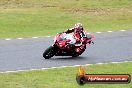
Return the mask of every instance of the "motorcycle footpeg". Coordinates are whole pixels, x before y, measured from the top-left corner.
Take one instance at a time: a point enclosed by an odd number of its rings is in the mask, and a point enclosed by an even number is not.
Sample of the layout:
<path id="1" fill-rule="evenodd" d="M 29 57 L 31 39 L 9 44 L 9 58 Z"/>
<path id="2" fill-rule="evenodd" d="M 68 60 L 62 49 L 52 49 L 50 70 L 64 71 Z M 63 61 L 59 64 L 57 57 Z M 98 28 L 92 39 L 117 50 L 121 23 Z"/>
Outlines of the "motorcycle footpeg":
<path id="1" fill-rule="evenodd" d="M 93 40 L 92 43 L 93 44 L 94 44 Z"/>

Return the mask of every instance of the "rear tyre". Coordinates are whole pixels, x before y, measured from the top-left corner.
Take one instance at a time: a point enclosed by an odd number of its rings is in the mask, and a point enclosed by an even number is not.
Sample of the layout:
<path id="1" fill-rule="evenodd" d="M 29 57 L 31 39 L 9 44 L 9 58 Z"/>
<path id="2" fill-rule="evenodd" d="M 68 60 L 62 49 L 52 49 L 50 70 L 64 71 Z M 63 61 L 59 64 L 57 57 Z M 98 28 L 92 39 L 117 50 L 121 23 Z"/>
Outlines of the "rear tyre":
<path id="1" fill-rule="evenodd" d="M 79 55 L 80 54 L 75 53 L 71 56 L 74 57 L 78 57 Z"/>
<path id="2" fill-rule="evenodd" d="M 47 48 L 43 54 L 43 57 L 46 59 L 48 59 L 54 56 L 55 55 L 55 51 L 53 46 L 49 46 L 51 47 Z"/>

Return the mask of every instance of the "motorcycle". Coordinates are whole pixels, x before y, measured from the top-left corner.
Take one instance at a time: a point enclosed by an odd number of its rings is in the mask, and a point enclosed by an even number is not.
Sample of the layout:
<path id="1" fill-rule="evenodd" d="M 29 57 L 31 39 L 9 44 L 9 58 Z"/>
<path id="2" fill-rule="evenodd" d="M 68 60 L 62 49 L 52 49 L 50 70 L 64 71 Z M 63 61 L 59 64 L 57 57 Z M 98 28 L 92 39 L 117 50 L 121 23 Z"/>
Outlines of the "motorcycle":
<path id="1" fill-rule="evenodd" d="M 71 34 L 62 33 L 58 33 L 54 38 L 54 42 L 52 46 L 51 46 L 44 51 L 43 56 L 45 59 L 48 59 L 54 56 L 69 56 L 76 57 L 80 55 L 84 52 L 86 48 L 86 44 L 90 43 L 89 44 L 93 43 L 93 44 L 95 43 L 91 40 L 95 37 L 94 36 L 93 34 L 90 34 L 85 37 L 83 37 L 83 38 L 81 42 L 82 43 L 76 44 L 76 39 L 73 33 Z M 79 52 L 77 52 L 74 50 L 78 48 L 81 48 L 81 51 Z"/>

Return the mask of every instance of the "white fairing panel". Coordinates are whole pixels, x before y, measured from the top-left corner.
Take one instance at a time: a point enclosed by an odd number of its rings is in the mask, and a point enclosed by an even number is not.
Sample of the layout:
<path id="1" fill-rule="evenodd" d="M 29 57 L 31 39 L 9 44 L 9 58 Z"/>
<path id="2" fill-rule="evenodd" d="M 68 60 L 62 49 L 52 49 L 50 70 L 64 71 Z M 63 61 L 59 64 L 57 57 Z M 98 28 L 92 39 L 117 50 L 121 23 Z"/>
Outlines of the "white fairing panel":
<path id="1" fill-rule="evenodd" d="M 74 36 L 72 35 L 74 34 L 66 34 L 65 38 L 68 39 L 72 40 L 68 43 L 72 44 L 75 44 L 76 42 L 76 40 Z"/>

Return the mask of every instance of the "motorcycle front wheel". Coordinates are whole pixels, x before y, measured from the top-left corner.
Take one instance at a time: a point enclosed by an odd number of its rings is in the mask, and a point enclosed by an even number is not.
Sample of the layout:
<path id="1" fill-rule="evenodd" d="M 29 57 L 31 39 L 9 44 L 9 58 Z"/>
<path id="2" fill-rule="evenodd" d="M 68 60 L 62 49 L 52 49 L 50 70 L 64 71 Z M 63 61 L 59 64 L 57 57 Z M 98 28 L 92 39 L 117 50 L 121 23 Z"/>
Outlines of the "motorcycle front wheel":
<path id="1" fill-rule="evenodd" d="M 43 57 L 46 59 L 48 59 L 54 56 L 55 55 L 55 51 L 53 46 L 49 46 L 51 47 L 47 48 L 43 54 Z"/>

